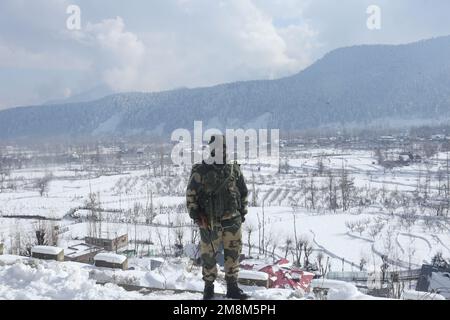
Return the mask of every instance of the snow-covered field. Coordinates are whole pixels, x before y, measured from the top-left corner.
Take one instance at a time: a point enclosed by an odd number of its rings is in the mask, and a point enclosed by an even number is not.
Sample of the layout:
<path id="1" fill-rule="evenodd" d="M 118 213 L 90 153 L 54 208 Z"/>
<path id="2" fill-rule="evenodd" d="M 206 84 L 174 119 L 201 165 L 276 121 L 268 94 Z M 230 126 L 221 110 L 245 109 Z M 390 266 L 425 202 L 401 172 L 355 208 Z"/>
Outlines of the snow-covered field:
<path id="1" fill-rule="evenodd" d="M 429 160 L 387 170 L 378 164 L 373 151 L 323 149 L 295 150 L 282 154 L 287 161 L 281 165 L 283 171 L 275 174 L 265 166 L 263 159 L 243 167 L 250 192 L 249 200 L 251 205 L 244 229 L 244 254 L 248 253 L 248 243 L 254 248 L 250 253 L 253 258 L 284 257 L 295 261 L 293 248 L 289 248 L 287 243 L 298 238 L 304 239 L 313 250 L 308 262 L 315 264 L 320 253 L 329 261 L 329 271 L 379 271 L 383 256 L 387 256 L 391 270 L 417 269 L 424 263 L 429 263 L 434 255 L 441 251 L 444 257 L 450 256 L 450 225 L 446 214 L 437 215 L 432 208 L 418 207 L 414 200 L 426 193 L 429 199 L 441 192 L 442 179 L 436 176 L 445 168 L 446 154 L 441 152 Z M 185 243 L 191 242 L 195 235 L 184 205 L 184 194 L 190 168 L 174 167 L 162 176 L 149 169 L 123 170 L 119 173 L 108 174 L 81 172 L 79 167 L 66 165 L 26 168 L 11 171 L 9 179 L 15 182 L 16 189 L 7 189 L 0 193 L 0 242 L 4 243 L 6 253 L 18 254 L 17 247 L 33 239 L 37 223 L 36 216 L 55 219 L 51 222 L 62 230 L 57 245 L 64 247 L 83 239 L 92 227 L 86 219 L 90 214 L 89 205 L 90 195 L 95 194 L 98 207 L 102 209 L 101 233 L 111 235 L 128 234 L 130 241 L 129 249 L 137 249 L 140 256 L 144 253 L 155 255 L 168 254 L 180 235 Z M 58 266 L 42 262 L 52 267 L 47 270 L 41 266 L 31 266 L 27 264 L 1 266 L 0 297 L 7 298 L 20 297 L 20 285 L 30 280 L 50 286 L 45 293 L 37 287 L 22 294 L 24 298 L 40 297 L 47 298 L 136 298 L 136 294 L 108 285 L 100 287 L 88 280 L 89 266 L 76 266 L 72 263 L 65 263 Z M 358 201 L 345 208 L 339 205 L 340 186 L 344 169 L 348 179 L 352 181 L 351 197 L 355 196 Z M 35 182 L 51 172 L 52 178 L 42 196 L 34 186 Z M 332 184 L 337 208 L 329 208 L 328 188 Z M 136 214 L 135 209 L 137 205 L 145 209 Z M 200 283 L 193 283 L 192 288 L 199 289 Z M 146 215 L 151 207 L 151 219 Z"/>
<path id="2" fill-rule="evenodd" d="M 191 266 L 187 259 L 179 259 L 166 263 L 152 272 L 149 266 L 149 260 L 144 258 L 131 261 L 134 270 L 123 271 L 106 269 L 73 262 L 52 262 L 16 256 L 0 256 L 0 299 L 33 300 L 51 299 L 56 300 L 139 300 L 143 299 L 156 300 L 166 299 L 175 300 L 199 300 L 202 296 L 203 285 L 200 268 Z M 244 290 L 252 295 L 254 299 L 274 300 L 279 299 L 306 299 L 308 295 L 288 289 L 268 289 L 243 286 Z M 116 284 L 162 289 L 154 292 L 148 292 L 128 291 Z M 225 289 L 223 285 L 216 285 L 216 293 L 224 293 Z M 220 271 L 219 276 L 223 278 L 224 274 Z"/>

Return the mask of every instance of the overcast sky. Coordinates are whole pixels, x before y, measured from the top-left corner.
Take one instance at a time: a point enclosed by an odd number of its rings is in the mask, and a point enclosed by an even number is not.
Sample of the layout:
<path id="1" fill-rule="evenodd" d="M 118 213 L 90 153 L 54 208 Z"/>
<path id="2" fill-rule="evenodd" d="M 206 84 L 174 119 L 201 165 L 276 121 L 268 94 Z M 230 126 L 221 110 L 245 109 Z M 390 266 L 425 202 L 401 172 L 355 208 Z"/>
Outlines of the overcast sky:
<path id="1" fill-rule="evenodd" d="M 94 0 L 0 0 L 0 108 L 41 103 L 74 95 L 96 88 L 117 92 L 128 91 L 157 91 L 183 87 L 205 86 L 240 80 L 277 78 L 297 73 L 333 49 L 344 46 L 379 43 L 397 44 L 450 34 L 450 0 L 254 0 Z M 69 16 L 66 11 L 70 4 L 77 4 L 81 10 L 81 30 L 67 30 L 66 21 Z M 369 30 L 366 25 L 368 16 L 366 12 L 368 5 L 378 5 L 381 10 L 381 30 Z"/>

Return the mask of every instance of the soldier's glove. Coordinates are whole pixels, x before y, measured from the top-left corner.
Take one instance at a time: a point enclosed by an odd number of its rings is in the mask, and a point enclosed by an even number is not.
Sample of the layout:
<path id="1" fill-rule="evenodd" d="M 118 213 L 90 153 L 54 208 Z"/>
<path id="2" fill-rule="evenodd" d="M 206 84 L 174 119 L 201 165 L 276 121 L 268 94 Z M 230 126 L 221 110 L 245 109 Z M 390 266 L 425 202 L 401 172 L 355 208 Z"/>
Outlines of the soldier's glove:
<path id="1" fill-rule="evenodd" d="M 195 223 L 201 228 L 207 228 L 208 226 L 208 222 L 206 217 L 204 216 L 200 216 L 200 218 L 195 220 Z"/>
<path id="2" fill-rule="evenodd" d="M 247 215 L 248 211 L 247 207 L 245 207 L 240 210 L 242 222 L 243 224 L 245 221 L 245 216 Z"/>

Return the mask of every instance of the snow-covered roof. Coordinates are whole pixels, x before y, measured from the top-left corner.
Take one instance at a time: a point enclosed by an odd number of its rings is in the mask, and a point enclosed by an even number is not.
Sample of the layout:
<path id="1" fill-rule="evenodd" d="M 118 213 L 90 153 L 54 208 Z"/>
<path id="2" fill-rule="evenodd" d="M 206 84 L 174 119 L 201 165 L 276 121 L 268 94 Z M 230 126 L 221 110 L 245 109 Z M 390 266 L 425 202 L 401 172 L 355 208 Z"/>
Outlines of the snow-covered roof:
<path id="1" fill-rule="evenodd" d="M 56 255 L 60 254 L 63 250 L 62 248 L 49 246 L 36 246 L 31 249 L 32 254 L 33 253 L 44 254 L 52 255 Z"/>
<path id="2" fill-rule="evenodd" d="M 240 270 L 239 273 L 239 278 L 243 279 L 260 280 L 264 281 L 268 280 L 269 276 L 267 273 L 263 272 L 256 271 L 252 270 Z"/>
<path id="3" fill-rule="evenodd" d="M 7 265 L 12 265 L 18 262 L 19 261 L 28 259 L 27 257 L 11 255 L 0 255 L 0 266 Z"/>
<path id="4" fill-rule="evenodd" d="M 422 292 L 418 291 L 409 290 L 405 290 L 402 295 L 403 300 L 446 300 L 445 297 L 439 294 L 435 293 Z"/>
<path id="5" fill-rule="evenodd" d="M 124 263 L 127 259 L 127 257 L 125 256 L 112 253 L 99 253 L 94 257 L 94 261 L 104 261 L 110 263 L 116 264 L 120 264 Z"/>
<path id="6" fill-rule="evenodd" d="M 74 258 L 77 257 L 90 253 L 95 252 L 102 251 L 103 249 L 99 247 L 93 245 L 89 245 L 84 243 L 77 243 L 79 244 L 71 245 L 71 246 L 64 249 L 64 253 L 66 257 Z"/>
<path id="7" fill-rule="evenodd" d="M 360 292 L 354 284 L 347 282 L 335 280 L 327 279 L 313 279 L 310 285 L 314 288 L 321 288 L 329 290 L 327 296 L 328 300 L 385 300 L 389 298 L 383 298 L 366 295 Z"/>

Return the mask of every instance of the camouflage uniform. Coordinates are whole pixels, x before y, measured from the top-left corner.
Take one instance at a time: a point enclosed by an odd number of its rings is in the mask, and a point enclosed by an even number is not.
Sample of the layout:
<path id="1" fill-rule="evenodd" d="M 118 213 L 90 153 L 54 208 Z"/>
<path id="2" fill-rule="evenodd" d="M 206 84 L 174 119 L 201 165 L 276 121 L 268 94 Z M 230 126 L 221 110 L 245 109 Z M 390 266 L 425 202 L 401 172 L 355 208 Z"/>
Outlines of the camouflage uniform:
<path id="1" fill-rule="evenodd" d="M 203 266 L 203 281 L 214 282 L 217 272 L 215 252 L 222 242 L 224 249 L 226 282 L 236 282 L 239 270 L 239 258 L 242 249 L 241 226 L 247 211 L 247 199 L 248 191 L 239 165 L 235 163 L 220 165 L 202 163 L 193 167 L 186 194 L 189 214 L 192 219 L 197 222 L 204 216 L 207 218 L 209 228 L 200 228 L 201 242 L 201 255 Z"/>

